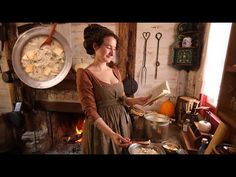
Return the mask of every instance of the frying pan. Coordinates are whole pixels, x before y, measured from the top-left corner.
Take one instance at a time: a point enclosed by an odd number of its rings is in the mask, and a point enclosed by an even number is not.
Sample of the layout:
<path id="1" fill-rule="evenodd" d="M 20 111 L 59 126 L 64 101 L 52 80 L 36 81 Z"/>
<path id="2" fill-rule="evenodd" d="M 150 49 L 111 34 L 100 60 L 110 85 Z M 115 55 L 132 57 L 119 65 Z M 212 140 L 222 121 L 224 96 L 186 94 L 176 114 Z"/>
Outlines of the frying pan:
<path id="1" fill-rule="evenodd" d="M 132 76 L 130 72 L 130 62 L 128 59 L 126 66 L 127 75 L 124 81 L 123 80 L 124 88 L 124 89 L 126 96 L 130 97 L 131 96 L 137 91 L 138 87 L 138 85 L 134 78 Z"/>
<path id="2" fill-rule="evenodd" d="M 24 116 L 21 111 L 22 111 L 22 102 L 17 102 L 15 105 L 14 111 L 7 113 L 8 121 L 13 124 L 16 128 L 22 128 L 25 122 L 24 117 Z"/>
<path id="3" fill-rule="evenodd" d="M 7 113 L 8 121 L 13 124 L 16 128 L 22 128 L 25 122 L 24 123 L 24 118 L 23 114 L 19 113 L 21 112 L 16 112 L 15 111 Z"/>
<path id="4" fill-rule="evenodd" d="M 21 64 L 21 58 L 24 47 L 31 39 L 36 37 L 43 36 L 47 37 L 51 30 L 50 28 L 46 27 L 35 27 L 21 34 L 14 45 L 12 55 L 12 60 L 13 68 L 16 74 L 22 82 L 23 82 L 27 85 L 34 88 L 43 89 L 52 87 L 61 82 L 66 76 L 70 70 L 72 65 L 72 54 L 70 46 L 67 40 L 59 32 L 55 31 L 52 36 L 53 39 L 58 41 L 62 46 L 64 50 L 65 54 L 65 62 L 63 67 L 59 74 L 57 76 L 50 80 L 45 81 L 41 81 L 35 80 L 28 75 L 24 70 Z"/>
<path id="5" fill-rule="evenodd" d="M 126 74 L 127 72 L 125 80 L 123 81 L 124 87 L 124 89 L 126 96 L 132 96 L 138 89 L 138 84 L 133 77 L 131 70 L 131 62 L 133 58 L 133 57 L 129 52 L 131 51 L 130 46 L 131 48 L 131 43 L 132 31 L 129 31 L 128 36 L 128 51 L 127 56 L 128 54 L 128 59 L 126 65 Z"/>

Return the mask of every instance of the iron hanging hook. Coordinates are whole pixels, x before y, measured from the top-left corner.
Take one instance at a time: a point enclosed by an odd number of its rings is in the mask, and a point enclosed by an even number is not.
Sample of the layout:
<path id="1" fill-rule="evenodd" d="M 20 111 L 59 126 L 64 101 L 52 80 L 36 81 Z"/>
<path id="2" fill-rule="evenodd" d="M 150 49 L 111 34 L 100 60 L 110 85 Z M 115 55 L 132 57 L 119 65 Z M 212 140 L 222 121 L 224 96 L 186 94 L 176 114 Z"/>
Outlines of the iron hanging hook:
<path id="1" fill-rule="evenodd" d="M 147 43 L 149 36 L 150 38 L 151 33 L 149 32 L 143 32 L 142 34 L 144 38 L 145 42 L 144 40 L 144 49 L 143 58 L 143 62 L 141 70 L 141 83 L 143 83 L 143 76 L 145 80 L 145 85 L 146 83 L 146 77 L 147 73 L 146 62 L 146 57 Z"/>
<path id="2" fill-rule="evenodd" d="M 157 79 L 157 69 L 159 65 L 160 67 L 160 62 L 158 61 L 159 49 L 159 42 L 162 37 L 162 33 L 158 32 L 158 34 L 157 32 L 155 36 L 157 40 L 157 48 L 156 61 L 155 75 L 155 79 Z"/>

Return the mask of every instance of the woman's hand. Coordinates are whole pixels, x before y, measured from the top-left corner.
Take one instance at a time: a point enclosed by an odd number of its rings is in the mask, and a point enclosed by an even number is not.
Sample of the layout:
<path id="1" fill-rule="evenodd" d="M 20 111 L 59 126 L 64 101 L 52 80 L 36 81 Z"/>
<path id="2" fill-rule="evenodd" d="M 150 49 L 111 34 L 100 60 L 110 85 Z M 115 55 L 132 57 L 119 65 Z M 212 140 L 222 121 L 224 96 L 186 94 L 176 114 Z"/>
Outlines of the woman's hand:
<path id="1" fill-rule="evenodd" d="M 143 105 L 145 105 L 149 100 L 152 96 L 153 95 L 148 95 L 150 96 L 136 98 L 136 104 Z"/>
<path id="2" fill-rule="evenodd" d="M 140 97 L 135 98 L 127 97 L 126 97 L 125 101 L 127 105 L 132 106 L 137 105 L 135 104 L 141 105 L 145 105 L 149 100 L 152 96 L 153 95 L 148 95 L 150 96 Z"/>
<path id="3" fill-rule="evenodd" d="M 125 148 L 126 148 L 133 143 L 131 141 L 129 138 L 123 137 L 120 135 L 116 133 L 114 133 L 111 138 L 112 138 L 113 142 L 118 146 Z"/>

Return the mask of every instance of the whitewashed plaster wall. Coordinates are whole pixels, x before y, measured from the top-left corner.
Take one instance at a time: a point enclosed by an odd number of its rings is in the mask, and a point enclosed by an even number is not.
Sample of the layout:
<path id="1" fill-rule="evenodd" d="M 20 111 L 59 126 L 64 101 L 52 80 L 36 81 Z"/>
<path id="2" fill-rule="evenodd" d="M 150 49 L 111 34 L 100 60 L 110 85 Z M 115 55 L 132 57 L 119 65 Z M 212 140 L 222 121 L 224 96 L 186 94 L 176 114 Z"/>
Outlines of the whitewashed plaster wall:
<path id="1" fill-rule="evenodd" d="M 206 56 L 207 46 L 209 35 L 210 23 L 206 23 L 204 35 L 203 42 L 202 41 L 203 46 L 201 60 L 200 68 L 195 72 L 193 72 L 191 73 L 195 75 L 195 85 L 194 89 L 195 88 L 193 92 L 192 93 L 188 93 L 190 94 L 197 98 L 198 98 L 201 92 L 201 89 L 203 84 L 203 80 L 204 68 L 206 61 Z"/>
<path id="2" fill-rule="evenodd" d="M 175 42 L 176 34 L 177 23 L 138 23 L 137 26 L 136 58 L 135 71 L 135 78 L 139 85 L 138 91 L 135 94 L 135 96 L 144 96 L 147 91 L 156 86 L 160 84 L 164 81 L 168 81 L 171 91 L 171 97 L 173 97 L 172 101 L 176 102 L 176 98 L 180 95 L 186 95 L 186 89 L 185 85 L 187 84 L 187 72 L 183 70 L 177 70 L 171 65 L 172 61 L 172 47 Z M 144 38 L 142 34 L 144 32 L 150 32 L 151 34 L 147 42 L 146 61 L 147 74 L 146 81 L 145 85 L 143 81 L 141 84 L 141 79 L 142 65 L 144 56 Z M 157 32 L 163 33 L 159 43 L 159 54 L 158 59 L 160 63 L 157 74 L 157 79 L 154 78 L 155 70 L 155 66 L 157 51 L 157 40 L 155 36 Z M 145 107 L 148 110 L 158 110 L 160 105 L 162 101 L 168 99 L 168 97 L 164 97 L 154 104 L 155 105 Z"/>
<path id="3" fill-rule="evenodd" d="M 201 61 L 199 69 L 196 71 L 189 71 L 188 75 L 187 76 L 186 93 L 186 95 L 197 98 L 199 98 L 201 91 L 203 83 L 204 65 L 205 67 L 206 57 L 207 45 L 206 45 L 208 42 L 209 33 L 210 23 L 206 23 L 205 26 L 204 36 L 203 39 L 202 44 L 202 48 Z"/>

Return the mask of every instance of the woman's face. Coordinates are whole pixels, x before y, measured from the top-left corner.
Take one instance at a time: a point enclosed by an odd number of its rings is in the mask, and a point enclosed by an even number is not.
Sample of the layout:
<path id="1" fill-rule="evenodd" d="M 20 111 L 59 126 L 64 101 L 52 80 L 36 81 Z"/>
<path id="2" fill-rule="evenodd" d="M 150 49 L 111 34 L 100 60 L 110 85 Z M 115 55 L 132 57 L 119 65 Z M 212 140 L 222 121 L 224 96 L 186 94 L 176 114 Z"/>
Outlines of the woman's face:
<path id="1" fill-rule="evenodd" d="M 111 36 L 107 37 L 106 36 L 103 40 L 103 44 L 99 47 L 95 45 L 94 46 L 95 52 L 95 56 L 99 61 L 108 63 L 112 60 L 116 53 L 116 46 L 117 42 L 115 38 Z"/>

